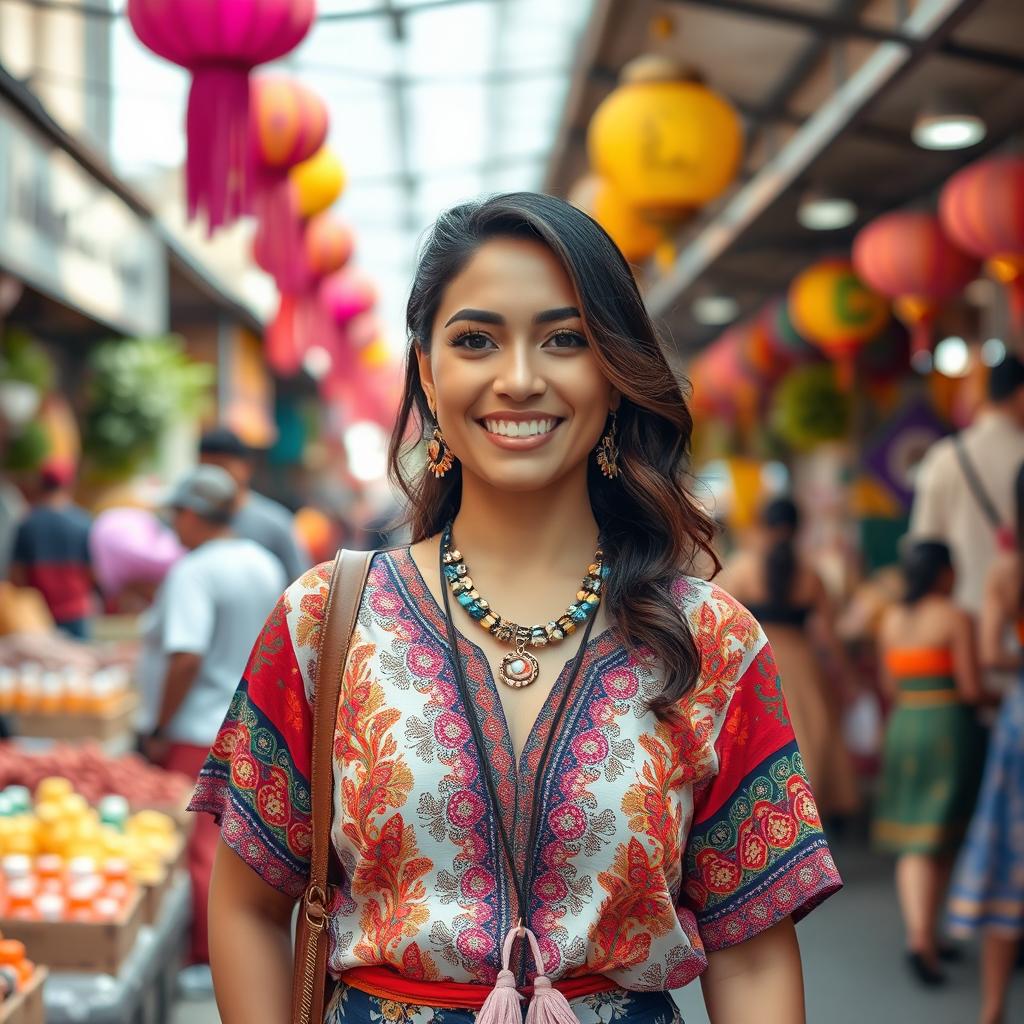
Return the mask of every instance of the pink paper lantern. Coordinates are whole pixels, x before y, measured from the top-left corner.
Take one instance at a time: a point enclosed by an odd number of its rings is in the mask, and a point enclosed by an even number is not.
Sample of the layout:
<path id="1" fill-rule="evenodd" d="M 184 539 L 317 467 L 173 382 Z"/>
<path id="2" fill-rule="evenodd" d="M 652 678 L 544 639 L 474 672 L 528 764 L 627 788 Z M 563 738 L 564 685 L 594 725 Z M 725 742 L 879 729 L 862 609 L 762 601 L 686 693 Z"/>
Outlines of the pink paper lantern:
<path id="1" fill-rule="evenodd" d="M 376 305 L 377 297 L 376 288 L 365 274 L 354 268 L 346 268 L 325 278 L 320 286 L 320 300 L 325 310 L 339 326 L 344 327 L 356 317 L 371 310 Z"/>
<path id="2" fill-rule="evenodd" d="M 158 55 L 188 69 L 193 77 L 189 98 L 186 126 L 188 145 L 186 165 L 187 203 L 189 219 L 205 211 L 210 232 L 237 219 L 251 209 L 249 121 L 250 115 L 249 73 L 254 66 L 276 59 L 291 51 L 304 37 L 314 21 L 315 0 L 128 0 L 127 13 L 134 32 L 142 43 Z"/>

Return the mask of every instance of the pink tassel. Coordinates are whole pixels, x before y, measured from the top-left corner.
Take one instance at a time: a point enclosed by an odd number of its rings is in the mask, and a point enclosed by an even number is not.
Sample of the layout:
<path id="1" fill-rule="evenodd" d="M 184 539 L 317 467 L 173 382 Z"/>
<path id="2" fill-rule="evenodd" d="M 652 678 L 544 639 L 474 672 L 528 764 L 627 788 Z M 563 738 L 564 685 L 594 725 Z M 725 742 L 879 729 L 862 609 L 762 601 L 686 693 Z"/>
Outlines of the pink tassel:
<path id="1" fill-rule="evenodd" d="M 530 1002 L 525 1024 L 580 1024 L 568 1001 L 562 992 L 555 988 L 546 976 L 538 975 L 534 981 L 534 993 Z"/>
<path id="2" fill-rule="evenodd" d="M 487 997 L 476 1018 L 476 1024 L 522 1024 L 520 1002 L 523 997 L 516 989 L 516 979 L 509 967 L 512 947 L 517 936 L 526 931 L 519 926 L 509 930 L 503 945 L 502 968 L 498 975 L 495 986 Z"/>

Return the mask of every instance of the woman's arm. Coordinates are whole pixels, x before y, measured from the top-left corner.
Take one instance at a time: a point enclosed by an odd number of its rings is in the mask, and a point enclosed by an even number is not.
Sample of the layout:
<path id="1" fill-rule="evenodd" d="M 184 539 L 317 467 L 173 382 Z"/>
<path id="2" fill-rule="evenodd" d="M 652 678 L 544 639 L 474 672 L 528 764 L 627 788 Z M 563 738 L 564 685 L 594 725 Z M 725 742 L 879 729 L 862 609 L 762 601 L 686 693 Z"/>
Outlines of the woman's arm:
<path id="1" fill-rule="evenodd" d="M 209 903 L 209 936 L 211 965 L 217 1004 L 223 1024 L 280 1024 L 291 1019 L 292 944 L 291 939 L 291 920 L 295 901 L 270 886 L 221 840 L 218 845 L 212 876 Z"/>
<path id="2" fill-rule="evenodd" d="M 963 701 L 973 704 L 983 703 L 985 695 L 981 680 L 980 666 L 978 656 L 974 622 L 970 615 L 955 608 L 951 641 L 956 689 Z"/>
<path id="3" fill-rule="evenodd" d="M 701 978 L 704 1000 L 712 1024 L 805 1024 L 804 994 L 800 953 L 792 918 L 788 918 L 744 942 L 709 954 L 707 968 Z"/>
<path id="4" fill-rule="evenodd" d="M 1014 671 L 1019 670 L 1024 662 L 1019 652 L 1014 654 L 1005 648 L 1005 633 L 1015 617 L 1012 596 L 1016 596 L 1019 586 L 1015 563 L 1000 563 L 991 570 L 986 581 L 979 626 L 979 645 L 981 663 L 987 668 Z"/>

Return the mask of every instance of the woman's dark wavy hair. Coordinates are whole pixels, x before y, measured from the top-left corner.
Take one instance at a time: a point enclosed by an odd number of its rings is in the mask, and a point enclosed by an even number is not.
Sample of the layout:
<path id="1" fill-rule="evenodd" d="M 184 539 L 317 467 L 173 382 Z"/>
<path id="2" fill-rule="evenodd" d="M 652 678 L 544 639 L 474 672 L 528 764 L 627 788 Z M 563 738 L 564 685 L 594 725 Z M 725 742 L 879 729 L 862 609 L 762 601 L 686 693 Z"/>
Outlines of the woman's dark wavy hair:
<path id="1" fill-rule="evenodd" d="M 689 385 L 673 375 L 627 262 L 602 228 L 590 217 L 560 199 L 533 193 L 512 193 L 458 206 L 441 215 L 424 242 L 407 309 L 409 345 L 404 393 L 389 452 L 390 475 L 410 501 L 408 520 L 415 541 L 437 534 L 457 512 L 462 494 L 459 463 L 440 481 L 424 470 L 413 472 L 408 455 L 433 425 L 417 367 L 416 348 L 429 352 L 434 321 L 444 289 L 483 244 L 494 238 L 530 239 L 546 246 L 559 260 L 573 284 L 594 357 L 607 379 L 623 396 L 618 413 L 619 479 L 607 481 L 591 459 L 587 483 L 606 559 L 613 568 L 605 593 L 606 610 L 629 648 L 647 651 L 665 669 L 665 688 L 650 704 L 655 713 L 666 715 L 695 683 L 701 668 L 699 650 L 669 590 L 674 577 L 704 555 L 717 569 L 721 567 L 711 547 L 715 525 L 693 500 L 687 486 L 689 448 L 693 423 L 684 392 Z"/>
<path id="2" fill-rule="evenodd" d="M 777 498 L 763 508 L 760 518 L 762 525 L 778 533 L 779 537 L 766 553 L 764 566 L 766 587 L 769 601 L 777 607 L 786 607 L 791 603 L 798 565 L 796 538 L 800 523 L 800 514 L 796 505 L 790 498 Z"/>
<path id="3" fill-rule="evenodd" d="M 950 548 L 944 543 L 932 540 L 922 540 L 908 544 L 902 554 L 901 565 L 905 586 L 903 602 L 908 605 L 916 604 L 934 591 L 943 573 L 953 568 Z"/>

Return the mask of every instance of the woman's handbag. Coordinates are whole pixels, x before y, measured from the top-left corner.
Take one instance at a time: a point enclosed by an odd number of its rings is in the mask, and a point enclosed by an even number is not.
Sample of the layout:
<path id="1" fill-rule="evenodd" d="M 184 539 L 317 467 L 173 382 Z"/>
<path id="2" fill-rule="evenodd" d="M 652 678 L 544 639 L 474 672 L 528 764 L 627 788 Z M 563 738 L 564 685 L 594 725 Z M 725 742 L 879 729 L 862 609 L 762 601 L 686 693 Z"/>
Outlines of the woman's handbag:
<path id="1" fill-rule="evenodd" d="M 292 1024 L 322 1024 L 324 1009 L 327 968 L 328 926 L 328 874 L 333 798 L 333 740 L 342 675 L 373 553 L 342 550 L 337 555 L 328 594 L 318 653 L 316 684 L 313 702 L 313 741 L 310 777 L 312 846 L 309 880 L 301 901 L 297 924 L 293 973 Z"/>

